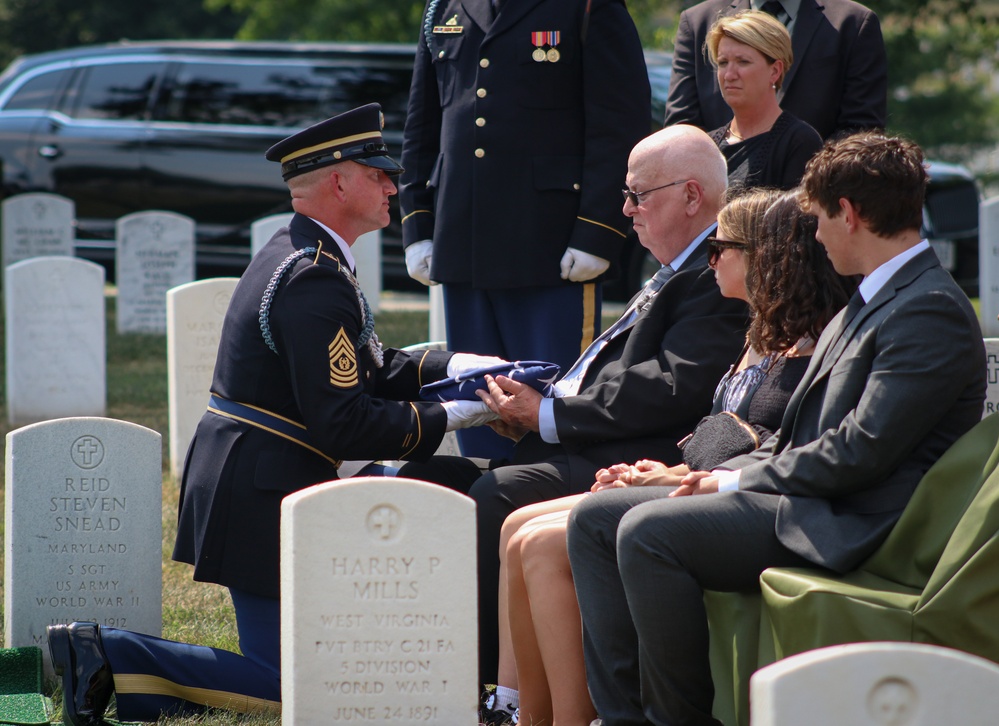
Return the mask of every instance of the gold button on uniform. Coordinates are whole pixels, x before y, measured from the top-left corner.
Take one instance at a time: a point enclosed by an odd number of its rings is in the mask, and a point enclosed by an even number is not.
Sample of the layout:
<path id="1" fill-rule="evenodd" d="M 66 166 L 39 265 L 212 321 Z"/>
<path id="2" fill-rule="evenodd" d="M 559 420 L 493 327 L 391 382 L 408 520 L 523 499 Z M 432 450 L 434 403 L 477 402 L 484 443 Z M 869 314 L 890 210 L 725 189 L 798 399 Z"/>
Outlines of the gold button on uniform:
<path id="1" fill-rule="evenodd" d="M 477 97 L 482 98 L 486 97 L 487 93 L 485 89 L 483 88 L 478 88 L 476 92 Z"/>
<path id="2" fill-rule="evenodd" d="M 490 63 L 490 61 L 486 58 L 482 58 L 479 62 L 480 67 L 485 68 L 489 67 Z"/>
<path id="3" fill-rule="evenodd" d="M 475 123 L 478 127 L 482 127 L 485 126 L 486 122 L 485 118 L 479 117 L 480 118 L 476 118 Z"/>
<path id="4" fill-rule="evenodd" d="M 477 158 L 483 158 L 485 155 L 485 150 L 481 148 L 477 148 L 474 153 Z"/>
<path id="5" fill-rule="evenodd" d="M 574 183 L 573 186 L 573 188 L 575 191 L 579 191 L 580 189 L 580 184 L 578 183 Z"/>
<path id="6" fill-rule="evenodd" d="M 445 55 L 445 51 L 441 50 L 438 54 L 439 59 L 440 58 L 443 58 Z"/>

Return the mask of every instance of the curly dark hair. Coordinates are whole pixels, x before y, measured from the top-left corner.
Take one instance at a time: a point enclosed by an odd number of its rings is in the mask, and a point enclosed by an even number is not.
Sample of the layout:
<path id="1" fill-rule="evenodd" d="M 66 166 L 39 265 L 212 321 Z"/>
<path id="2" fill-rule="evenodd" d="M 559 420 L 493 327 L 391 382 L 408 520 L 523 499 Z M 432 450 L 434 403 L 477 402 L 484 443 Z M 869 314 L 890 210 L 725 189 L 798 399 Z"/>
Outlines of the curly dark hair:
<path id="1" fill-rule="evenodd" d="M 837 312 L 845 306 L 857 285 L 856 279 L 837 274 L 828 259 L 825 250 L 816 240 L 817 219 L 803 210 L 799 202 L 799 189 L 781 194 L 763 214 L 760 237 L 749 247 L 746 284 L 750 305 L 754 312 L 748 333 L 748 340 L 753 349 L 763 354 L 787 350 L 806 335 L 816 341 L 823 329 Z"/>

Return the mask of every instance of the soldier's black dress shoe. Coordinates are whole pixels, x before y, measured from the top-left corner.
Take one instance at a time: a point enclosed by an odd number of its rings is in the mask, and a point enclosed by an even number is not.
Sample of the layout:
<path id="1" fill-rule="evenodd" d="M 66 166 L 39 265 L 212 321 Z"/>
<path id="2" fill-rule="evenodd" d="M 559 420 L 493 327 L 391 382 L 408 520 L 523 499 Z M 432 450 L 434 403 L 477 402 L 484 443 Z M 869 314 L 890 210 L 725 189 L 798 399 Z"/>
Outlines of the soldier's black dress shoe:
<path id="1" fill-rule="evenodd" d="M 63 695 L 63 722 L 72 726 L 102 726 L 106 724 L 103 716 L 114 690 L 113 675 L 102 646 L 99 627 L 96 623 L 77 622 L 67 625 L 52 625 L 47 628 L 48 645 L 55 674 L 62 677 Z"/>

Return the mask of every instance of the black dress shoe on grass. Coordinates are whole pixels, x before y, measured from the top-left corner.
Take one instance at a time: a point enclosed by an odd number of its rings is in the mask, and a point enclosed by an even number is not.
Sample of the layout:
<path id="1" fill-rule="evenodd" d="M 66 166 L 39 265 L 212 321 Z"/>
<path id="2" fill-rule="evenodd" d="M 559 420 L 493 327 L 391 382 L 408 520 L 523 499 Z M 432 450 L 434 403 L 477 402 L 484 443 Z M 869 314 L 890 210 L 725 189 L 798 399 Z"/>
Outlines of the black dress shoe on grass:
<path id="1" fill-rule="evenodd" d="M 108 723 L 102 718 L 114 689 L 112 672 L 103 649 L 98 625 L 94 623 L 79 622 L 66 625 L 54 625 L 47 628 L 48 645 L 52 662 L 56 675 L 62 677 L 63 697 L 63 722 L 71 726 L 103 726 Z"/>

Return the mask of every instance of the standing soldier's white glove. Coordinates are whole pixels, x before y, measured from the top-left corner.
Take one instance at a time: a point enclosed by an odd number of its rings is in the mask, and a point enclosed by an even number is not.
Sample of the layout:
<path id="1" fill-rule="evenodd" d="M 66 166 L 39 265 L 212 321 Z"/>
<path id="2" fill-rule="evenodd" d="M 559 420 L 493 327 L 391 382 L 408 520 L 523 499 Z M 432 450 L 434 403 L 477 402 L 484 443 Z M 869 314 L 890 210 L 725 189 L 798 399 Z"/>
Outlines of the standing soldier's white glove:
<path id="1" fill-rule="evenodd" d="M 593 279 L 607 270 L 610 264 L 608 260 L 568 246 L 560 262 L 561 278 L 574 282 L 581 282 Z"/>
<path id="2" fill-rule="evenodd" d="M 430 270 L 434 243 L 430 240 L 423 240 L 414 243 L 405 249 L 407 269 L 409 276 L 423 284 L 429 286 L 439 284 L 430 279 Z"/>

